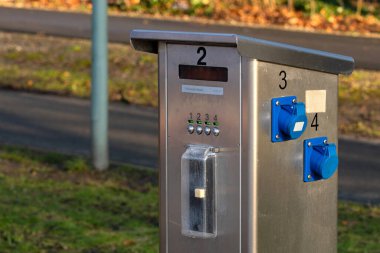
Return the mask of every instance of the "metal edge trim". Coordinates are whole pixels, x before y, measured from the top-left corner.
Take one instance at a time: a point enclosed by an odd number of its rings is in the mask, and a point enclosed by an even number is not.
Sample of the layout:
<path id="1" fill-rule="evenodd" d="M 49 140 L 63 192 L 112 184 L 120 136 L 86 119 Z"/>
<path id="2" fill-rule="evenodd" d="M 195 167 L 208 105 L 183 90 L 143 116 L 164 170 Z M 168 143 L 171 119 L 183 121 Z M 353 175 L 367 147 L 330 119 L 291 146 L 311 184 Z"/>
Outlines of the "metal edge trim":
<path id="1" fill-rule="evenodd" d="M 242 219 L 247 221 L 241 224 L 241 248 L 243 252 L 255 253 L 257 245 L 256 234 L 256 215 L 257 210 L 256 197 L 256 167 L 254 157 L 256 150 L 255 143 L 256 139 L 255 132 L 256 125 L 255 125 L 256 105 L 257 97 L 255 96 L 256 88 L 254 88 L 256 75 L 255 68 L 255 60 L 247 57 L 242 57 L 242 72 L 241 76 L 242 81 L 241 96 L 241 133 L 242 137 L 241 144 L 241 195 L 242 201 L 240 210 Z"/>
<path id="2" fill-rule="evenodd" d="M 160 50 L 158 60 L 162 69 L 158 69 L 159 75 L 158 74 L 159 81 L 159 103 L 160 107 L 159 112 L 159 155 L 160 159 L 159 164 L 160 168 L 159 169 L 159 193 L 160 197 L 159 206 L 159 235 L 160 239 L 159 252 L 164 253 L 168 253 L 168 234 L 167 223 L 168 219 L 167 214 L 167 170 L 167 82 L 166 84 L 167 76 L 167 50 L 166 43 L 159 43 L 159 48 Z"/>
<path id="3" fill-rule="evenodd" d="M 333 53 L 317 50 L 295 46 L 289 44 L 281 43 L 258 39 L 242 36 L 238 36 L 237 48 L 240 54 L 249 57 L 262 61 L 285 65 L 324 72 L 336 74 L 351 74 L 354 68 L 354 59 L 351 57 Z"/>
<path id="4" fill-rule="evenodd" d="M 252 200 L 252 208 L 253 230 L 252 232 L 253 236 L 252 241 L 253 247 L 252 251 L 255 253 L 258 251 L 258 238 L 257 240 L 258 232 L 258 211 L 259 213 L 258 204 L 258 146 L 258 129 L 259 125 L 258 123 L 259 119 L 258 110 L 258 68 L 258 60 L 254 58 L 253 63 L 253 89 L 252 87 L 253 95 L 253 130 L 252 143 L 253 147 L 252 178 L 252 193 L 253 191 Z"/>
<path id="5" fill-rule="evenodd" d="M 143 51 L 153 53 L 157 53 L 158 49 L 157 45 L 159 41 L 165 41 L 168 43 L 173 42 L 181 44 L 205 44 L 225 46 L 236 46 L 237 40 L 237 35 L 233 34 L 211 33 L 184 32 L 178 31 L 147 30 L 142 30 L 136 29 L 131 32 L 130 37 L 130 43 L 135 50 Z"/>
<path id="6" fill-rule="evenodd" d="M 241 253 L 242 251 L 242 211 L 241 213 L 242 207 L 242 131 L 243 127 L 242 122 L 242 76 L 242 66 L 243 58 L 244 57 L 240 56 L 239 69 L 239 74 L 240 72 L 239 79 L 239 98 L 240 102 L 239 113 L 240 126 L 239 133 L 239 146 L 240 144 L 239 151 L 239 182 L 239 206 L 240 210 L 239 215 L 239 239 L 240 237 L 239 244 L 239 252 Z"/>

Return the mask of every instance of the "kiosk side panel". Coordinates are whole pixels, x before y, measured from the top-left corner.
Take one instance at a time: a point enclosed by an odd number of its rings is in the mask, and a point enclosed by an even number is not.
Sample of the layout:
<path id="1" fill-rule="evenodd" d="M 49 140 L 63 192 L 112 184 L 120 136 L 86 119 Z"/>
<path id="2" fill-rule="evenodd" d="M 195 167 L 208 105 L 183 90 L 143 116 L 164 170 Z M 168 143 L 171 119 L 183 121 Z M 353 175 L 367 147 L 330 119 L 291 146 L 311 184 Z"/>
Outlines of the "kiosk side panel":
<path id="1" fill-rule="evenodd" d="M 254 68 L 257 76 L 255 80 L 257 87 L 257 110 L 258 114 L 256 140 L 257 159 L 255 163 L 257 180 L 256 181 L 257 217 L 256 224 L 258 253 L 266 252 L 319 253 L 336 253 L 337 238 L 337 172 L 331 178 L 308 182 L 304 182 L 304 140 L 317 137 L 327 137 L 329 143 L 337 143 L 337 75 L 286 66 L 257 61 L 254 61 Z M 271 110 L 273 98 L 281 98 L 294 95 L 297 101 L 305 103 L 306 107 L 307 124 L 306 129 L 299 138 L 280 142 L 271 142 L 271 123 L 274 119 Z"/>

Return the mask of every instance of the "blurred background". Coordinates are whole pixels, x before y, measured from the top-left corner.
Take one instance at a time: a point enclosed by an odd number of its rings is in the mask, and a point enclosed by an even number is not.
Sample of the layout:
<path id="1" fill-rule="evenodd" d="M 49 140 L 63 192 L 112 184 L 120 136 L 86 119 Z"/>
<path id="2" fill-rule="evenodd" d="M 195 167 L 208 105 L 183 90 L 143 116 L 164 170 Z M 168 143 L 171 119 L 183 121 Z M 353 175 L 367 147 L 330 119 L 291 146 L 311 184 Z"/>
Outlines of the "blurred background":
<path id="1" fill-rule="evenodd" d="M 157 169 L 158 163 L 157 56 L 134 51 L 129 44 L 129 34 L 132 29 L 150 29 L 234 33 L 352 56 L 357 64 L 351 76 L 340 76 L 339 91 L 339 252 L 380 252 L 380 4 L 378 0 L 260 0 L 253 1 L 213 0 L 108 0 L 108 59 L 99 59 L 108 62 L 108 93 L 103 93 L 109 100 L 108 112 L 109 168 L 101 171 L 94 169 L 91 154 L 91 102 L 92 32 L 91 17 L 94 3 L 87 0 L 0 0 L 0 199 L 0 252 L 158 252 L 158 200 Z"/>

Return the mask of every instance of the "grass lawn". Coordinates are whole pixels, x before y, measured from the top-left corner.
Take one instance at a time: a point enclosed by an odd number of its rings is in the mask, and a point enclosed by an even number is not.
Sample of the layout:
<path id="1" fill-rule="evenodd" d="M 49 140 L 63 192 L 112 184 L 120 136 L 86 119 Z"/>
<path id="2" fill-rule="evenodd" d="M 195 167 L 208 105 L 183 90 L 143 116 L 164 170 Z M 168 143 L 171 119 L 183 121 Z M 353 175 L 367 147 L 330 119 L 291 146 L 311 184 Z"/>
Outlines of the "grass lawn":
<path id="1" fill-rule="evenodd" d="M 85 160 L 79 158 L 50 153 L 41 153 L 20 149 L 1 147 L 0 152 L 0 229 L 0 253 L 75 252 L 88 253 L 105 253 L 142 252 L 151 253 L 158 252 L 158 226 L 157 217 L 158 209 L 156 173 L 150 170 L 137 170 L 128 166 L 113 167 L 109 172 L 103 173 L 90 171 Z"/>
<path id="2" fill-rule="evenodd" d="M 89 40 L 67 39 L 35 35 L 0 33 L 0 87 L 6 88 L 27 90 L 77 96 L 86 98 L 90 96 L 91 85 L 90 80 L 90 70 L 91 64 Z M 109 98 L 113 100 L 142 105 L 157 106 L 157 55 L 136 52 L 127 45 L 109 43 Z M 380 72 L 356 70 L 350 77 L 342 76 L 339 88 L 339 127 L 340 133 L 380 139 Z"/>
<path id="3" fill-rule="evenodd" d="M 48 92 L 65 95 L 72 95 L 80 97 L 89 97 L 91 88 L 90 78 L 91 64 L 91 46 L 89 40 L 69 39 L 36 35 L 0 33 L 0 87 Z M 156 55 L 138 52 L 125 45 L 111 43 L 109 47 L 109 94 L 111 100 L 120 100 L 129 103 L 152 106 L 157 106 L 157 59 Z"/>
<path id="4" fill-rule="evenodd" d="M 106 172 L 99 172 L 91 171 L 86 161 L 82 158 L 51 153 L 46 153 L 5 146 L 0 146 L 0 214 L 0 253 L 30 253 L 52 252 L 89 253 L 136 252 L 149 253 L 158 252 L 158 199 L 157 174 L 154 170 L 138 169 L 127 166 L 115 166 Z M 339 252 L 380 253 L 380 206 L 372 206 L 343 202 L 339 204 Z"/>

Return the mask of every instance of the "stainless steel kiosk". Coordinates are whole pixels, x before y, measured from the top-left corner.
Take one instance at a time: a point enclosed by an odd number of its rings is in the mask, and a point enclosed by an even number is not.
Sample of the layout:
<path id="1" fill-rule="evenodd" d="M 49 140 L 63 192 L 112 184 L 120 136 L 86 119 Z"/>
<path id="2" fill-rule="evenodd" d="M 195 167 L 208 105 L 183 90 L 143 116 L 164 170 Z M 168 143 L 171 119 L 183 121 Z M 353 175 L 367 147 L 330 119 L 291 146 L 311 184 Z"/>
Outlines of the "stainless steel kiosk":
<path id="1" fill-rule="evenodd" d="M 160 159 L 160 253 L 179 253 L 333 253 L 337 252 L 337 117 L 338 75 L 352 73 L 354 61 L 349 57 L 231 34 L 218 34 L 136 30 L 131 33 L 131 44 L 137 50 L 158 54 L 159 69 Z"/>

